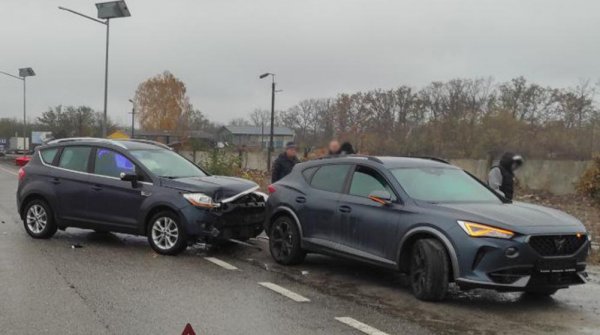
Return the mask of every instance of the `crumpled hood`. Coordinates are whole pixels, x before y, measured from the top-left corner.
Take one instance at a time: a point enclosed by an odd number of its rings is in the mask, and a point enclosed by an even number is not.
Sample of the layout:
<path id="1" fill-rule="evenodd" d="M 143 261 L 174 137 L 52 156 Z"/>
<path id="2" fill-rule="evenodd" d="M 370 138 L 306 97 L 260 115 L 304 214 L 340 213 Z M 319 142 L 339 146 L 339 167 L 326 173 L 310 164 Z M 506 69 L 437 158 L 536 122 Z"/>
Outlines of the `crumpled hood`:
<path id="1" fill-rule="evenodd" d="M 487 224 L 526 234 L 545 233 L 556 233 L 585 232 L 586 230 L 582 223 L 577 219 L 559 210 L 532 204 L 519 202 L 496 204 L 485 203 L 455 204 L 439 204 L 434 206 L 436 206 L 452 210 L 452 215 L 461 220 L 469 220 L 484 224 Z"/>
<path id="2" fill-rule="evenodd" d="M 239 194 L 249 190 L 257 188 L 257 184 L 251 181 L 239 178 L 220 176 L 207 176 L 203 177 L 196 177 L 172 179 L 162 179 L 162 186 L 172 188 L 187 192 L 200 192 L 212 197 L 214 201 L 218 202 L 222 200 Z"/>

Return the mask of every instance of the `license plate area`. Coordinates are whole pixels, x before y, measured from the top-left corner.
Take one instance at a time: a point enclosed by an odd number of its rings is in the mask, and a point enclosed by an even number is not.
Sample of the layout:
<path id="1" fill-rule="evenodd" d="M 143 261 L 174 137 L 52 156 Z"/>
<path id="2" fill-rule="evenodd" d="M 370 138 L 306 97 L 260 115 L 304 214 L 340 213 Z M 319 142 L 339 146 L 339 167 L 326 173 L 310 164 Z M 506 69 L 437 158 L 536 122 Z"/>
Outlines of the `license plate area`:
<path id="1" fill-rule="evenodd" d="M 576 272 L 576 268 L 577 262 L 573 259 L 546 259 L 542 260 L 539 260 L 536 265 L 536 271 L 540 273 L 563 273 Z"/>

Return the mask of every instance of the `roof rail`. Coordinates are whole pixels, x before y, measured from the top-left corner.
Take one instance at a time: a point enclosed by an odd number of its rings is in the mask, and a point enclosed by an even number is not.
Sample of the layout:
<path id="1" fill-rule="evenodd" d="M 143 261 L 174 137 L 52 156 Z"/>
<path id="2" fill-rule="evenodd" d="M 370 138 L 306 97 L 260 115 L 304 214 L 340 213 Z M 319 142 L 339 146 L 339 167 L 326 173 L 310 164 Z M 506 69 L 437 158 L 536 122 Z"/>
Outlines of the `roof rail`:
<path id="1" fill-rule="evenodd" d="M 87 141 L 92 142 L 107 142 L 111 140 L 101 138 L 87 137 L 74 137 L 72 138 L 67 138 L 55 139 L 47 142 L 46 144 L 55 144 L 69 142 Z"/>
<path id="2" fill-rule="evenodd" d="M 339 155 L 329 155 L 317 158 L 318 159 L 323 159 L 344 158 L 361 158 L 370 160 L 378 163 L 383 164 L 383 161 L 382 161 L 378 158 L 374 156 L 365 155 L 357 154 L 350 154 L 348 155 L 343 154 Z"/>
<path id="3" fill-rule="evenodd" d="M 120 139 L 116 141 L 127 141 L 141 143 L 159 146 L 159 147 L 170 150 L 174 150 L 170 147 L 169 146 L 157 141 L 148 140 L 144 139 Z"/>
<path id="4" fill-rule="evenodd" d="M 430 160 L 446 164 L 451 164 L 450 162 L 444 159 L 436 157 L 428 156 L 414 156 L 411 158 L 417 158 Z"/>

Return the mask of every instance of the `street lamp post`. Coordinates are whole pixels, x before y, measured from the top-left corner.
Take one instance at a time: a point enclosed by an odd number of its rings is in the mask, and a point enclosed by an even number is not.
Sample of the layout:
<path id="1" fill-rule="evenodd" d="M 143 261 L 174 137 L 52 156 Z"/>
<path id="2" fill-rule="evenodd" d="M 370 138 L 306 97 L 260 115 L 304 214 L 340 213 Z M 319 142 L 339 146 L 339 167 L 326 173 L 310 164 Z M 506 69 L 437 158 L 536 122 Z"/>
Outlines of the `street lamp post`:
<path id="1" fill-rule="evenodd" d="M 27 124 L 26 117 L 26 77 L 35 76 L 35 73 L 31 67 L 25 68 L 19 68 L 19 76 L 17 76 L 1 71 L 0 72 L 1 73 L 10 77 L 21 80 L 23 83 L 23 140 L 23 151 L 25 152 L 27 148 L 27 135 L 26 128 Z"/>
<path id="2" fill-rule="evenodd" d="M 276 84 L 274 80 L 276 74 L 272 73 L 265 73 L 259 76 L 260 79 L 266 78 L 268 76 L 272 76 L 272 81 L 271 104 L 271 118 L 270 129 L 269 144 L 267 158 L 267 170 L 270 171 L 271 169 L 271 157 L 273 150 L 274 142 L 273 144 L 274 130 L 274 118 L 275 100 Z"/>
<path id="3" fill-rule="evenodd" d="M 110 19 L 114 18 L 127 17 L 131 16 L 130 12 L 124 0 L 118 0 L 120 1 L 115 1 L 100 3 L 96 3 L 98 13 L 97 15 L 99 19 L 94 18 L 70 9 L 59 6 L 58 8 L 72 13 L 106 26 L 106 40 L 105 63 L 104 102 L 102 129 L 102 137 L 107 137 L 107 118 L 108 74 L 109 43 Z"/>
<path id="4" fill-rule="evenodd" d="M 132 103 L 132 109 L 131 116 L 132 114 L 131 123 L 131 137 L 133 140 L 134 136 L 134 132 L 135 114 L 135 101 L 131 99 L 128 100 Z"/>

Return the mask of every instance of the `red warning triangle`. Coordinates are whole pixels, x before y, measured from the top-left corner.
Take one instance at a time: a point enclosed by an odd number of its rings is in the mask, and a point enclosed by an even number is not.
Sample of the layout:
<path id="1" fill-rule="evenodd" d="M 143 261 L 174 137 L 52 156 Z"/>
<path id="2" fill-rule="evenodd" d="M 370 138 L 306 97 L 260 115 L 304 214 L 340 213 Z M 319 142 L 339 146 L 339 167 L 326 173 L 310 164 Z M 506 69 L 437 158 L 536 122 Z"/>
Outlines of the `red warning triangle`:
<path id="1" fill-rule="evenodd" d="M 196 335 L 196 334 L 192 326 L 188 322 L 185 327 L 182 333 L 182 335 Z"/>

